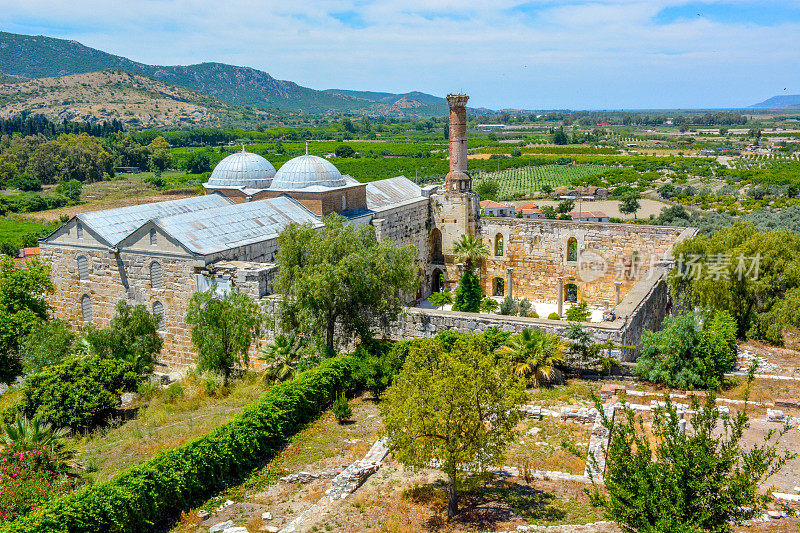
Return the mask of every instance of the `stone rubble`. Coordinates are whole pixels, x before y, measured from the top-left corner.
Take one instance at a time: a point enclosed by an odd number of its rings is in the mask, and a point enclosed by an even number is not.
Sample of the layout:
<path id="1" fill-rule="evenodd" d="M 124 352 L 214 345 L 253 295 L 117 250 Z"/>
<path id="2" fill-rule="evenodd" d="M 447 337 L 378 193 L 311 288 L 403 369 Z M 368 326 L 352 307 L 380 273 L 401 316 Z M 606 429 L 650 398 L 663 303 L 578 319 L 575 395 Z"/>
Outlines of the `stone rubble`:
<path id="1" fill-rule="evenodd" d="M 565 406 L 561 410 L 561 419 L 564 421 L 571 421 L 581 423 L 594 423 L 598 413 L 596 408 L 581 407 L 577 409 Z"/>
<path id="2" fill-rule="evenodd" d="M 776 422 L 783 423 L 786 419 L 784 412 L 780 410 L 767 409 L 767 413 L 766 418 L 767 422 Z"/>
<path id="3" fill-rule="evenodd" d="M 222 533 L 229 528 L 234 527 L 234 524 L 232 520 L 227 520 L 227 521 L 215 524 L 210 527 L 209 533 Z"/>
<path id="4" fill-rule="evenodd" d="M 578 525 L 556 525 L 550 526 L 528 525 L 523 525 L 517 526 L 516 530 L 501 532 L 498 533 L 536 532 L 570 533 L 590 532 L 594 531 L 599 527 L 605 527 L 613 525 L 615 522 L 605 521 L 601 521 L 597 522 Z"/>
<path id="5" fill-rule="evenodd" d="M 302 471 L 295 474 L 291 474 L 280 478 L 280 482 L 287 483 L 300 483 L 304 484 L 317 479 L 330 479 L 335 477 L 340 473 L 335 471 L 323 472 L 310 472 Z"/>

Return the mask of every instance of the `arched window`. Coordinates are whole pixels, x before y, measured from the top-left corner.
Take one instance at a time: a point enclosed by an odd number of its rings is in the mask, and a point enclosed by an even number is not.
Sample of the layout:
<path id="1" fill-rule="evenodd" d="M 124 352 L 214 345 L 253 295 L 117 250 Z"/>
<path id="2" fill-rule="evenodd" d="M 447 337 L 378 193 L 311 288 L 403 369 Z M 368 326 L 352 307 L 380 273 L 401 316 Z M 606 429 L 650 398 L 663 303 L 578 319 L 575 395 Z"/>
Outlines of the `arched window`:
<path id="1" fill-rule="evenodd" d="M 505 283 L 503 278 L 497 277 L 493 279 L 493 296 L 504 296 L 505 291 L 504 290 L 504 285 Z"/>
<path id="2" fill-rule="evenodd" d="M 495 237 L 495 256 L 504 256 L 504 243 L 502 234 L 498 233 Z"/>
<path id="3" fill-rule="evenodd" d="M 83 239 L 83 227 L 81 223 L 82 222 L 76 222 L 76 234 L 78 239 Z"/>
<path id="4" fill-rule="evenodd" d="M 345 211 L 347 208 L 347 200 L 346 195 L 343 195 L 342 198 L 342 211 Z"/>
<path id="5" fill-rule="evenodd" d="M 79 280 L 89 280 L 89 274 L 88 261 L 85 256 L 80 256 L 77 258 L 77 262 L 78 276 Z"/>
<path id="6" fill-rule="evenodd" d="M 571 283 L 566 285 L 565 290 L 566 294 L 565 298 L 567 302 L 577 303 L 578 299 L 578 289 L 576 284 Z"/>
<path id="7" fill-rule="evenodd" d="M 433 263 L 444 263 L 444 258 L 442 250 L 442 238 L 441 231 L 437 228 L 435 228 L 431 231 L 429 241 L 430 241 L 431 261 Z"/>
<path id="8" fill-rule="evenodd" d="M 164 307 L 162 303 L 158 301 L 153 303 L 153 315 L 158 318 L 159 322 L 158 323 L 158 331 L 165 331 L 165 318 Z"/>
<path id="9" fill-rule="evenodd" d="M 92 306 L 90 297 L 88 295 L 84 294 L 81 298 L 80 302 L 81 306 L 82 319 L 84 323 L 92 323 Z"/>
<path id="10" fill-rule="evenodd" d="M 152 246 L 156 246 L 157 244 L 157 233 L 155 229 L 154 228 L 149 230 L 149 237 L 150 245 Z"/>
<path id="11" fill-rule="evenodd" d="M 155 261 L 150 264 L 150 271 L 151 289 L 161 289 L 163 286 L 163 281 L 162 266 L 157 262 Z"/>
<path id="12" fill-rule="evenodd" d="M 577 261 L 578 257 L 578 245 L 576 237 L 570 237 L 567 242 L 567 261 Z"/>
<path id="13" fill-rule="evenodd" d="M 441 270 L 437 268 L 433 271 L 432 275 L 431 286 L 431 292 L 441 292 L 444 287 L 443 278 L 443 274 Z"/>

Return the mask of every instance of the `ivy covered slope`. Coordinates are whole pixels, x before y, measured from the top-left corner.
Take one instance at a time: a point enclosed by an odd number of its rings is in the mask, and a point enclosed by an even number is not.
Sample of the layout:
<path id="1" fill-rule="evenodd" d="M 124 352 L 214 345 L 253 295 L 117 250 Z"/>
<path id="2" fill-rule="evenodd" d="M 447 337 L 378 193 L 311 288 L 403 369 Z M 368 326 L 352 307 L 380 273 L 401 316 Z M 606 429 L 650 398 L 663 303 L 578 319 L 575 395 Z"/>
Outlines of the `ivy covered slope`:
<path id="1" fill-rule="evenodd" d="M 354 385 L 352 376 L 355 361 L 352 357 L 343 356 L 328 360 L 294 379 L 271 388 L 259 402 L 247 408 L 235 419 L 209 434 L 177 448 L 161 453 L 153 459 L 119 474 L 107 481 L 65 496 L 0 529 L 1 533 L 49 533 L 82 532 L 123 533 L 151 531 L 153 525 L 176 511 L 198 502 L 223 487 L 227 483 L 271 457 L 305 423 L 316 416 L 337 394 L 348 390 Z"/>

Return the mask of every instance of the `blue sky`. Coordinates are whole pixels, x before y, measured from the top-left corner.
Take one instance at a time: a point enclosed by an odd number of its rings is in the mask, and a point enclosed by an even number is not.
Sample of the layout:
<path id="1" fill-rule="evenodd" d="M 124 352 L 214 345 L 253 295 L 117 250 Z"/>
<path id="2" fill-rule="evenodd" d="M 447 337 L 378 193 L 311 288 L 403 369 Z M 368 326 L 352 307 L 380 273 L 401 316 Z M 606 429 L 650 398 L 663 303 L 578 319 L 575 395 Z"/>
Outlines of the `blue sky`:
<path id="1" fill-rule="evenodd" d="M 183 64 L 218 61 L 261 68 L 276 77 L 318 89 L 337 88 L 398 92 L 417 90 L 441 95 L 458 90 L 471 94 L 471 105 L 496 108 L 558 109 L 681 108 L 735 107 L 749 105 L 777 94 L 800 94 L 800 0 L 737 0 L 690 2 L 675 0 L 501 0 L 470 2 L 463 0 L 398 1 L 384 0 L 287 2 L 248 0 L 207 1 L 193 0 L 138 0 L 126 3 L 95 0 L 0 0 L 0 29 L 11 32 L 41 34 L 77 40 L 87 45 L 151 64 Z"/>

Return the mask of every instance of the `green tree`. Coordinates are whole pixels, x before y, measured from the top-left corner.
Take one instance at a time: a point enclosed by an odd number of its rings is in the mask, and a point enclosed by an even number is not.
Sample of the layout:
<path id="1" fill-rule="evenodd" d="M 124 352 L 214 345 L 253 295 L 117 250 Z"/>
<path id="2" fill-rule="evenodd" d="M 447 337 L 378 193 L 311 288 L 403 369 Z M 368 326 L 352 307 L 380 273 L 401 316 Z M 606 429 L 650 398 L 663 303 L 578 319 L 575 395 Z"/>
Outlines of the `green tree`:
<path id="1" fill-rule="evenodd" d="M 23 371 L 19 355 L 20 344 L 37 325 L 48 318 L 46 295 L 53 292 L 54 287 L 50 278 L 50 269 L 48 265 L 35 260 L 29 261 L 25 266 L 17 267 L 11 257 L 3 257 L 0 261 L 0 383 L 10 383 Z"/>
<path id="2" fill-rule="evenodd" d="M 480 306 L 480 311 L 484 313 L 490 313 L 497 309 L 499 306 L 498 302 L 494 299 L 490 297 L 485 297 L 481 299 Z"/>
<path id="3" fill-rule="evenodd" d="M 455 311 L 470 312 L 475 313 L 479 312 L 482 298 L 482 292 L 478 278 L 471 270 L 466 270 L 459 281 L 459 284 L 456 290 L 455 297 L 452 309 Z"/>
<path id="4" fill-rule="evenodd" d="M 430 295 L 428 299 L 432 305 L 438 308 L 441 308 L 445 305 L 452 303 L 452 295 L 448 292 L 443 291 L 441 292 L 435 292 Z"/>
<path id="5" fill-rule="evenodd" d="M 72 203 L 79 203 L 82 192 L 82 183 L 77 180 L 70 180 L 68 181 L 63 181 L 58 184 L 55 189 L 56 193 L 65 195 Z"/>
<path id="6" fill-rule="evenodd" d="M 149 153 L 149 168 L 152 170 L 164 171 L 172 165 L 173 160 L 169 144 L 163 136 L 156 136 L 146 148 Z"/>
<path id="7" fill-rule="evenodd" d="M 336 215 L 325 218 L 325 227 L 319 230 L 307 225 L 288 225 L 278 237 L 279 249 L 277 261 L 280 268 L 275 288 L 285 296 L 279 308 L 284 329 L 299 329 L 322 339 L 329 352 L 334 350 L 336 329 L 338 324 L 344 343 L 355 335 L 364 340 L 370 338 L 372 326 L 388 327 L 398 316 L 407 298 L 417 290 L 419 283 L 413 264 L 416 251 L 413 247 L 397 247 L 391 240 L 377 241 L 372 225 L 345 225 L 342 217 Z"/>
<path id="8" fill-rule="evenodd" d="M 137 373 L 144 375 L 152 372 L 154 365 L 163 345 L 163 339 L 159 336 L 158 331 L 161 318 L 149 312 L 147 308 L 141 304 L 133 306 L 123 301 L 118 301 L 116 308 L 116 313 L 107 329 L 89 328 L 85 337 L 91 347 L 91 353 L 105 357 L 109 357 L 128 362 Z"/>
<path id="9" fill-rule="evenodd" d="M 640 201 L 641 196 L 638 191 L 632 191 L 625 194 L 621 199 L 619 207 L 620 212 L 627 214 L 633 214 L 636 219 L 636 213 L 641 207 Z"/>
<path id="10" fill-rule="evenodd" d="M 623 348 L 610 342 L 598 343 L 594 342 L 591 331 L 584 328 L 578 323 L 571 323 L 566 327 L 565 337 L 568 339 L 565 360 L 568 364 L 580 370 L 605 368 L 610 366 L 613 361 L 611 357 L 606 355 L 608 351 L 614 348 Z"/>
<path id="11" fill-rule="evenodd" d="M 299 365 L 304 356 L 303 350 L 304 346 L 303 340 L 292 333 L 293 334 L 280 334 L 276 336 L 273 343 L 265 346 L 260 349 L 258 358 L 268 364 L 264 374 L 264 379 L 269 382 L 278 382 L 293 379 L 297 371 Z"/>
<path id="12" fill-rule="evenodd" d="M 755 444 L 746 451 L 742 446 L 743 433 L 749 425 L 747 409 L 737 410 L 735 415 L 720 414 L 712 392 L 702 408 L 696 399 L 691 400 L 693 413 L 684 430 L 676 408 L 666 394 L 666 405 L 653 411 L 651 432 L 646 429 L 642 418 L 629 408 L 612 421 L 607 418 L 598 399 L 596 405 L 610 434 L 604 478 L 605 489 L 602 493 L 595 484 L 591 497 L 592 503 L 603 508 L 608 518 L 614 520 L 626 531 L 670 532 L 731 532 L 730 523 L 753 518 L 763 513 L 770 499 L 769 493 L 761 491 L 762 484 L 796 454 L 789 451 L 777 453 L 777 442 L 789 429 L 788 425 L 776 432 L 771 431 L 763 444 Z M 600 470 L 596 458 L 590 460 L 590 466 L 596 472 Z"/>
<path id="13" fill-rule="evenodd" d="M 591 316 L 591 311 L 588 310 L 588 304 L 584 301 L 582 301 L 578 304 L 572 305 L 566 312 L 566 320 L 573 322 L 584 322 L 588 321 Z"/>
<path id="14" fill-rule="evenodd" d="M 731 227 L 724 227 L 711 236 L 700 235 L 677 244 L 673 250 L 678 263 L 670 278 L 671 289 L 676 298 L 690 308 L 695 306 L 726 311 L 735 319 L 738 338 L 750 337 L 768 340 L 776 344 L 782 344 L 784 330 L 800 326 L 800 317 L 780 302 L 798 300 L 794 294 L 800 291 L 800 235 L 784 230 L 760 232 L 748 224 L 738 223 Z"/>
<path id="15" fill-rule="evenodd" d="M 560 202 L 556 208 L 556 212 L 563 215 L 569 213 L 575 208 L 575 204 L 574 200 L 568 199 Z"/>
<path id="16" fill-rule="evenodd" d="M 525 328 L 518 334 L 511 336 L 504 345 L 499 348 L 496 353 L 507 360 L 512 366 L 516 375 L 525 380 L 525 384 L 532 383 L 538 387 L 541 383 L 549 381 L 555 373 L 555 365 L 563 361 L 563 343 L 557 335 L 551 334 L 538 329 L 534 330 Z"/>
<path id="17" fill-rule="evenodd" d="M 210 155 L 205 150 L 201 151 L 196 150 L 189 153 L 187 157 L 183 161 L 181 165 L 182 169 L 192 174 L 200 174 L 212 171 L 212 163 Z"/>
<path id="18" fill-rule="evenodd" d="M 565 145 L 569 144 L 569 138 L 565 131 L 564 132 L 563 126 L 553 133 L 551 139 L 553 144 L 560 145 Z"/>
<path id="19" fill-rule="evenodd" d="M 649 381 L 683 389 L 716 389 L 722 384 L 723 374 L 731 370 L 736 360 L 736 325 L 730 314 L 725 311 L 718 311 L 712 314 L 691 312 L 675 317 L 667 317 L 664 321 L 663 329 L 657 332 L 647 331 L 642 336 L 643 349 L 635 368 L 635 374 Z"/>
<path id="20" fill-rule="evenodd" d="M 347 158 L 354 157 L 356 154 L 355 150 L 350 146 L 345 144 L 340 144 L 342 145 L 337 146 L 334 152 L 335 157 L 342 158 Z"/>
<path id="21" fill-rule="evenodd" d="M 454 245 L 453 252 L 457 261 L 465 263 L 465 271 L 471 271 L 474 267 L 479 265 L 480 261 L 489 256 L 489 251 L 487 245 L 482 242 L 480 238 L 472 234 L 464 234 Z"/>
<path id="22" fill-rule="evenodd" d="M 76 337 L 68 323 L 58 319 L 38 323 L 26 338 L 20 353 L 21 360 L 25 374 L 36 374 L 48 366 L 60 363 L 69 356 L 72 352 Z"/>
<path id="23" fill-rule="evenodd" d="M 501 463 L 505 447 L 516 436 L 515 427 L 519 418 L 517 407 L 525 398 L 523 384 L 502 361 L 496 364 L 485 340 L 478 336 L 466 336 L 456 339 L 448 351 L 440 339 L 420 340 L 411 344 L 403 369 L 386 392 L 380 406 L 391 451 L 400 462 L 413 467 L 426 467 L 435 459 L 448 477 L 448 517 L 458 514 L 458 493 L 465 483 L 466 475 L 485 473 L 488 468 Z"/>
<path id="24" fill-rule="evenodd" d="M 496 200 L 499 192 L 499 184 L 497 180 L 493 179 L 484 179 L 479 182 L 475 188 L 475 192 L 479 195 L 482 200 Z"/>
<path id="25" fill-rule="evenodd" d="M 191 339 L 198 352 L 197 365 L 198 370 L 215 372 L 222 375 L 226 385 L 236 366 L 247 367 L 249 363 L 249 348 L 260 335 L 264 319 L 260 306 L 249 295 L 233 290 L 228 291 L 222 297 L 215 295 L 216 287 L 212 286 L 208 291 L 195 293 L 191 298 L 186 320 L 192 328 Z"/>

